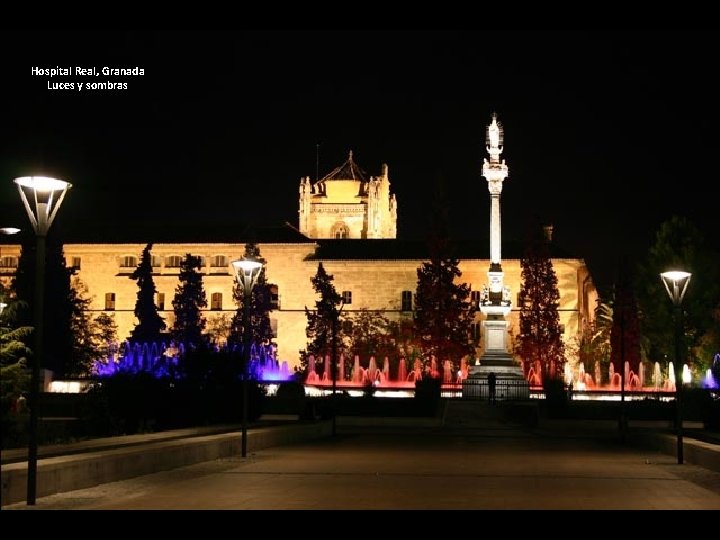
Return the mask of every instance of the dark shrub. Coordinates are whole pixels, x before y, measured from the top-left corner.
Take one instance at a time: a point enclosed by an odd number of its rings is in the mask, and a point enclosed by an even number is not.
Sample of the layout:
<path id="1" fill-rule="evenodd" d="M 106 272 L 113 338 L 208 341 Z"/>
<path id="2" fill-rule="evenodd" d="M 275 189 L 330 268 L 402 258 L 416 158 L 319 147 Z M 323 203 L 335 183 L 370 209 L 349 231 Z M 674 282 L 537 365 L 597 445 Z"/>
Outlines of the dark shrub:
<path id="1" fill-rule="evenodd" d="M 436 401 L 440 399 L 441 395 L 441 378 L 426 377 L 416 381 L 415 387 L 415 398 L 421 400 Z"/>
<path id="2" fill-rule="evenodd" d="M 560 378 L 554 378 L 546 377 L 543 381 L 543 386 L 545 394 L 545 401 L 548 412 L 551 416 L 555 416 L 563 414 L 566 411 L 568 403 L 568 393 L 564 381 Z"/>

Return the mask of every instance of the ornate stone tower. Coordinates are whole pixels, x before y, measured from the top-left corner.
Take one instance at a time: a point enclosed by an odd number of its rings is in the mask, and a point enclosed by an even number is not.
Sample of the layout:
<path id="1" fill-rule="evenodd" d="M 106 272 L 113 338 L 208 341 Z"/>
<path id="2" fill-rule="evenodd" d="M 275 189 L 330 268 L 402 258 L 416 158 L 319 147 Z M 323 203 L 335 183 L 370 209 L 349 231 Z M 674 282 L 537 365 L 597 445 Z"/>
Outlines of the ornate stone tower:
<path id="1" fill-rule="evenodd" d="M 522 378 L 522 369 L 508 352 L 508 323 L 506 318 L 511 309 L 510 288 L 504 285 L 501 255 L 501 223 L 500 198 L 504 181 L 508 175 L 508 168 L 504 160 L 499 159 L 504 147 L 504 130 L 494 113 L 486 132 L 486 149 L 489 155 L 484 161 L 482 174 L 486 178 L 491 199 L 490 212 L 490 264 L 488 272 L 488 285 L 484 286 L 481 296 L 480 309 L 484 316 L 483 327 L 484 353 L 478 366 L 472 366 L 470 371 L 473 377 L 486 377 L 491 372 L 502 378 Z"/>
<path id="2" fill-rule="evenodd" d="M 397 230 L 397 202 L 394 194 L 390 194 L 390 186 L 388 166 L 383 163 L 381 176 L 370 177 L 354 162 L 352 150 L 347 161 L 313 184 L 308 177 L 302 178 L 300 182 L 299 215 L 299 231 L 310 238 L 327 239 L 377 239 L 396 238 Z"/>

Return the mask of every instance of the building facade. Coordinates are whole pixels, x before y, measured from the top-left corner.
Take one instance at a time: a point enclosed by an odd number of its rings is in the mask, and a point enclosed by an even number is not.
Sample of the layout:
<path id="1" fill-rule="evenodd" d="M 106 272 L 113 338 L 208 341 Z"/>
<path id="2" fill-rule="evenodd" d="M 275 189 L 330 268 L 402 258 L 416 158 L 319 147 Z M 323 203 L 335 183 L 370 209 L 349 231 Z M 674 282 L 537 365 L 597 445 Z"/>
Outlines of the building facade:
<path id="1" fill-rule="evenodd" d="M 399 240 L 357 241 L 350 250 L 344 240 L 312 241 L 299 239 L 292 242 L 257 242 L 265 262 L 267 281 L 275 285 L 276 309 L 271 312 L 271 320 L 277 336 L 278 356 L 291 366 L 299 364 L 299 352 L 307 345 L 305 307 L 312 308 L 317 298 L 311 283 L 320 262 L 334 278 L 335 289 L 346 299 L 344 313 L 365 309 L 381 312 L 391 320 L 412 319 L 417 281 L 417 270 L 426 259 L 420 256 L 424 246 Z M 152 248 L 154 279 L 158 293 L 155 303 L 169 327 L 173 321 L 172 301 L 178 282 L 180 259 L 189 253 L 203 258 L 202 273 L 208 304 L 205 314 L 209 327 L 220 327 L 231 318 L 237 307 L 233 300 L 234 275 L 230 261 L 243 257 L 245 242 L 231 243 L 157 243 Z M 137 322 L 133 313 L 137 294 L 137 283 L 129 278 L 138 263 L 144 244 L 75 244 L 64 245 L 67 266 L 76 266 L 78 276 L 87 286 L 92 300 L 90 308 L 95 314 L 105 312 L 115 317 L 120 340 L 126 338 Z M 575 258 L 552 258 L 553 266 L 557 275 L 560 294 L 560 319 L 566 341 L 580 334 L 585 324 L 593 319 L 597 294 L 584 260 Z M 463 257 L 460 262 L 461 280 L 471 286 L 473 302 L 477 305 L 483 285 L 487 282 L 488 259 Z M 515 293 L 521 289 L 521 269 L 519 259 L 504 258 L 503 263 L 504 281 Z M 20 245 L 5 245 L 2 252 L 4 278 L 8 281 L 16 267 L 20 251 Z M 478 309 L 473 335 L 468 337 L 475 343 L 478 358 L 485 351 L 480 329 L 482 314 Z M 508 335 L 510 344 L 518 328 L 518 312 L 513 308 L 509 315 Z"/>

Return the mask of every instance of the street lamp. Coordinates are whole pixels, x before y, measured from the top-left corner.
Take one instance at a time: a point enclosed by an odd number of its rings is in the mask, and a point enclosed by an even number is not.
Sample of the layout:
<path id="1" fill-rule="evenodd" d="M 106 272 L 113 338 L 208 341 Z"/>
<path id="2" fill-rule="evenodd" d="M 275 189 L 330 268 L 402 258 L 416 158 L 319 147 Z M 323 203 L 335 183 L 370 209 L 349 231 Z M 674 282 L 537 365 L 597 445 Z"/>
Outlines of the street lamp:
<path id="1" fill-rule="evenodd" d="M 663 283 L 674 305 L 674 312 L 675 334 L 674 338 L 675 354 L 675 362 L 674 367 L 675 373 L 676 395 L 676 418 L 677 440 L 677 456 L 678 464 L 683 464 L 683 436 L 681 400 L 681 392 L 683 383 L 680 347 L 681 343 L 682 321 L 682 312 L 681 305 L 689 283 L 691 278 L 691 273 L 683 271 L 668 271 L 660 274 Z"/>
<path id="2" fill-rule="evenodd" d="M 243 311 L 242 315 L 243 337 L 243 378 L 242 388 L 243 392 L 242 419 L 242 433 L 241 456 L 246 458 L 247 452 L 247 429 L 248 397 L 249 385 L 246 383 L 250 375 L 249 371 L 250 357 L 250 342 L 252 338 L 250 323 L 249 310 L 252 298 L 252 290 L 257 281 L 263 266 L 262 262 L 255 258 L 250 256 L 244 256 L 243 258 L 232 262 L 234 268 L 237 281 L 243 286 L 244 293 L 243 298 Z"/>
<path id="3" fill-rule="evenodd" d="M 70 183 L 54 178 L 42 176 L 26 176 L 15 179 L 20 196 L 36 235 L 36 264 L 34 301 L 35 337 L 35 350 L 32 356 L 31 383 L 29 399 L 30 416 L 28 451 L 27 494 L 27 505 L 35 505 L 36 499 L 38 403 L 40 379 L 40 368 L 43 350 L 43 324 L 45 273 L 45 246 L 46 236 L 55 218 L 67 191 L 71 187 Z"/>

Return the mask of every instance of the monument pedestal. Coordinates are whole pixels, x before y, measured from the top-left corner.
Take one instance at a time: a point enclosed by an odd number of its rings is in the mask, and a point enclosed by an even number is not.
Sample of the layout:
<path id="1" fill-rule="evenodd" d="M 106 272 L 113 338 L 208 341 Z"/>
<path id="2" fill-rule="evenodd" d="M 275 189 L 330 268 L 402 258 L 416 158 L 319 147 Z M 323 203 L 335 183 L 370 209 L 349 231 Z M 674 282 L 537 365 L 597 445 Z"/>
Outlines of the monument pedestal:
<path id="1" fill-rule="evenodd" d="M 524 379 L 521 367 L 508 352 L 508 324 L 506 317 L 512 309 L 508 306 L 494 305 L 487 305 L 480 308 L 485 316 L 483 323 L 483 330 L 485 349 L 478 365 L 469 366 L 469 378 L 487 378 L 488 373 L 493 372 L 500 378 Z"/>
<path id="2" fill-rule="evenodd" d="M 529 386 L 523 375 L 522 368 L 508 352 L 508 323 L 505 319 L 511 307 L 490 305 L 481 307 L 481 311 L 485 314 L 486 318 L 483 322 L 483 331 L 485 347 L 485 351 L 477 365 L 468 366 L 468 378 L 463 383 L 463 398 L 487 399 L 488 395 L 487 378 L 492 371 L 496 376 L 496 399 L 502 400 L 509 399 L 529 399 Z"/>

